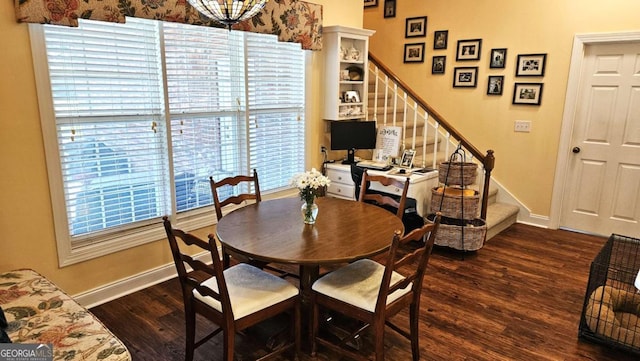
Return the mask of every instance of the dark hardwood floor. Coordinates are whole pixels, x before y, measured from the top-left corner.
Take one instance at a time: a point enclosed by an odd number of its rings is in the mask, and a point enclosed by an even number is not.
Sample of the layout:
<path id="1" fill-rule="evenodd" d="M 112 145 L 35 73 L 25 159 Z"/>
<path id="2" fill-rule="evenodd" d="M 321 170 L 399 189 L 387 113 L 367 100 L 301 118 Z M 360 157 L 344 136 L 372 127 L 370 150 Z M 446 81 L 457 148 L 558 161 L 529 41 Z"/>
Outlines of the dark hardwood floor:
<path id="1" fill-rule="evenodd" d="M 638 356 L 578 338 L 578 326 L 591 261 L 604 243 L 604 238 L 564 231 L 547 230 L 520 224 L 516 224 L 492 239 L 480 251 L 463 254 L 436 248 L 430 261 L 425 279 L 421 312 L 420 343 L 422 360 L 583 360 L 615 361 L 639 360 Z M 174 279 L 90 309 L 93 313 L 127 345 L 134 360 L 183 360 L 184 322 L 181 294 L 178 281 Z M 263 344 L 265 331 L 285 324 L 276 320 L 239 338 L 235 346 L 240 360 L 253 360 Z M 411 360 L 410 343 L 387 328 L 385 343 L 387 347 L 386 360 Z M 196 360 L 222 360 L 220 334 L 196 351 Z M 336 356 L 320 348 L 317 360 L 339 360 Z M 301 361 L 312 360 L 310 356 L 302 354 Z M 206 321 L 199 319 L 199 325 L 207 325 Z M 397 317 L 407 317 L 406 312 Z M 205 326 L 198 329 L 204 333 Z M 369 344 L 365 339 L 363 348 Z"/>

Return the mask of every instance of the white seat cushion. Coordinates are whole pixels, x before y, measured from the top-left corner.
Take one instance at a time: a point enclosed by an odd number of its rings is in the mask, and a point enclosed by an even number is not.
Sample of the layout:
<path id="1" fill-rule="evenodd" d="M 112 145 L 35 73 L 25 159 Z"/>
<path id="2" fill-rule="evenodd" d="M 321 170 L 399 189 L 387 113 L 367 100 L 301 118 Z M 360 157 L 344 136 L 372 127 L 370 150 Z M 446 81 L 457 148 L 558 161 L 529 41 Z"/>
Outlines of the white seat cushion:
<path id="1" fill-rule="evenodd" d="M 298 289 L 290 283 L 276 276 L 263 271 L 260 269 L 247 264 L 242 263 L 232 266 L 224 271 L 224 276 L 226 281 L 233 313 L 236 320 L 295 296 L 299 294 Z M 222 306 L 220 302 L 209 296 L 202 296 L 195 288 L 193 291 L 194 297 L 204 302 L 219 311 L 222 311 Z M 201 284 L 218 292 L 218 288 L 216 278 L 212 277 Z"/>
<path id="2" fill-rule="evenodd" d="M 385 267 L 374 261 L 367 259 L 362 259 L 340 268 L 326 275 L 319 279 L 312 285 L 312 289 L 317 292 L 350 304 L 374 313 Z M 412 284 L 410 283 L 406 288 L 397 290 L 387 297 L 387 305 L 411 291 Z M 404 279 L 402 275 L 393 271 L 390 284 L 393 285 Z"/>

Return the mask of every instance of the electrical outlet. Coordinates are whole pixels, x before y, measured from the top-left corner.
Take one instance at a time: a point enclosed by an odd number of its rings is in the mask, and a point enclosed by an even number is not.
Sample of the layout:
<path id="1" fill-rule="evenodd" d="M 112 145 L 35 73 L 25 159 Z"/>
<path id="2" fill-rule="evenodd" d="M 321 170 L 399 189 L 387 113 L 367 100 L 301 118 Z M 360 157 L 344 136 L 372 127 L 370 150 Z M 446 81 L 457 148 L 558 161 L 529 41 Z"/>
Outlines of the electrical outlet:
<path id="1" fill-rule="evenodd" d="M 320 149 L 321 153 L 326 153 L 327 150 L 325 146 L 321 145 Z"/>
<path id="2" fill-rule="evenodd" d="M 531 121 L 527 120 L 517 120 L 515 121 L 514 130 L 516 132 L 530 132 L 531 130 Z"/>

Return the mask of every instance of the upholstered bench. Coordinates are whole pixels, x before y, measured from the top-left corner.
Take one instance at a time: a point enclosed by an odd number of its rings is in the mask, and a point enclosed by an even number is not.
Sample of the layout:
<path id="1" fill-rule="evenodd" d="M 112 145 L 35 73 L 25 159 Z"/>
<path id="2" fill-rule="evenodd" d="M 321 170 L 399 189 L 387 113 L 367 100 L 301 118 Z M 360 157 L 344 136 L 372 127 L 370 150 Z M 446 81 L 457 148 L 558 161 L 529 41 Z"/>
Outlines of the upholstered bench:
<path id="1" fill-rule="evenodd" d="M 30 269 L 21 269 L 0 274 L 0 303 L 8 322 L 7 334 L 13 343 L 33 343 L 52 344 L 54 360 L 89 360 L 122 361 L 131 360 L 131 356 L 124 344 L 91 313 L 45 277 Z"/>

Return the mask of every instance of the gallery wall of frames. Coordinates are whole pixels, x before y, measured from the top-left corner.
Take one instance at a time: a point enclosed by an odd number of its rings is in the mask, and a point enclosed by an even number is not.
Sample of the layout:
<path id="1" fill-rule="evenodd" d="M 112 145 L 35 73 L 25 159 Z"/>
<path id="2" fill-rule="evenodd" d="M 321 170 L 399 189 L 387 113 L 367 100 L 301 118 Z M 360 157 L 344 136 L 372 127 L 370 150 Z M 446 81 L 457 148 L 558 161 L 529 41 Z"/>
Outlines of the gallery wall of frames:
<path id="1" fill-rule="evenodd" d="M 539 106 L 541 103 L 547 54 L 541 53 L 515 54 L 512 61 L 508 61 L 508 48 L 491 48 L 484 60 L 482 49 L 483 39 L 474 38 L 472 39 L 456 39 L 455 58 L 451 72 L 453 88 L 477 88 L 482 71 L 487 71 L 486 80 L 486 96 L 502 96 L 505 87 L 504 74 L 510 67 L 514 67 L 515 79 L 512 88 L 512 105 L 528 105 Z M 420 64 L 425 62 L 427 52 L 432 49 L 431 62 L 431 75 L 444 77 L 447 73 L 447 57 L 443 51 L 448 49 L 450 34 L 448 29 L 441 29 L 428 33 L 428 16 L 406 17 L 404 51 L 402 55 L 404 63 Z M 383 14 L 384 18 L 396 18 L 396 0 L 364 0 L 364 8 L 382 5 L 384 9 Z M 427 49 L 427 43 L 432 44 L 431 49 Z"/>

